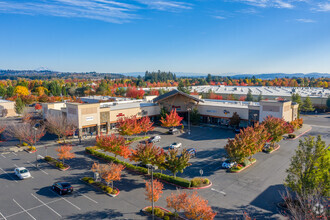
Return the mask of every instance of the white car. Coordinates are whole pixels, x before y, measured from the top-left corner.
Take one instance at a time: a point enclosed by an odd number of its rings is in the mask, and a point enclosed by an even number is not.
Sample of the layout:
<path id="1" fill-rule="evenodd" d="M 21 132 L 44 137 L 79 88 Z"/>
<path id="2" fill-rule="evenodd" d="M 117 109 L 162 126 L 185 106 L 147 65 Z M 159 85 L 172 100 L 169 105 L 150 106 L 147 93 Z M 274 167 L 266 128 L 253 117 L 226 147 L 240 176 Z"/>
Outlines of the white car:
<path id="1" fill-rule="evenodd" d="M 14 171 L 16 176 L 21 179 L 26 179 L 31 177 L 31 175 L 29 171 L 24 167 L 18 167 L 20 168 L 15 168 L 15 170 Z"/>
<path id="2" fill-rule="evenodd" d="M 227 159 L 228 160 L 225 160 L 222 164 L 222 168 L 228 169 L 232 167 L 237 163 L 235 162 L 231 162 L 231 161 Z"/>
<path id="3" fill-rule="evenodd" d="M 172 149 L 180 148 L 182 145 L 182 143 L 178 143 L 174 142 L 176 143 L 172 143 L 169 148 Z"/>

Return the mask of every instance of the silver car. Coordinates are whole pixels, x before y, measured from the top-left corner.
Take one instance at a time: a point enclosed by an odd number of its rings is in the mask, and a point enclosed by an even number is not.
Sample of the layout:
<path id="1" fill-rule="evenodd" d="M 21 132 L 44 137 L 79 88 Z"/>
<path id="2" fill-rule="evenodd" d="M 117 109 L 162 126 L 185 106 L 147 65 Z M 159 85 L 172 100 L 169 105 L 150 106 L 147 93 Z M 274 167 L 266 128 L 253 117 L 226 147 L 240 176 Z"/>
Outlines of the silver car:
<path id="1" fill-rule="evenodd" d="M 31 177 L 31 175 L 29 171 L 24 167 L 18 167 L 20 168 L 15 168 L 14 172 L 17 177 L 21 179 L 26 179 Z"/>

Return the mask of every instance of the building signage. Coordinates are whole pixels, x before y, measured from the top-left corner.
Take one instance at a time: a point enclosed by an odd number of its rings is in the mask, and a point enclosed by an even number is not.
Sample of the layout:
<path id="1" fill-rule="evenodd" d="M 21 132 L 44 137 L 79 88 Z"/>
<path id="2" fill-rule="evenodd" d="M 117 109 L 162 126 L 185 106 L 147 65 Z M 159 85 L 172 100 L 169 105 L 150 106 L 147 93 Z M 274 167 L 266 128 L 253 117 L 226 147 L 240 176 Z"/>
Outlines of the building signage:
<path id="1" fill-rule="evenodd" d="M 229 111 L 225 110 L 223 111 L 225 115 L 231 113 Z"/>
<path id="2" fill-rule="evenodd" d="M 206 110 L 206 112 L 211 113 L 216 113 L 216 110 Z"/>
<path id="3" fill-rule="evenodd" d="M 118 113 L 120 114 L 116 115 L 116 117 L 124 117 L 126 115 L 122 113 Z"/>
<path id="4" fill-rule="evenodd" d="M 86 117 L 86 121 L 93 121 L 94 119 L 94 117 L 92 116 L 88 117 Z"/>

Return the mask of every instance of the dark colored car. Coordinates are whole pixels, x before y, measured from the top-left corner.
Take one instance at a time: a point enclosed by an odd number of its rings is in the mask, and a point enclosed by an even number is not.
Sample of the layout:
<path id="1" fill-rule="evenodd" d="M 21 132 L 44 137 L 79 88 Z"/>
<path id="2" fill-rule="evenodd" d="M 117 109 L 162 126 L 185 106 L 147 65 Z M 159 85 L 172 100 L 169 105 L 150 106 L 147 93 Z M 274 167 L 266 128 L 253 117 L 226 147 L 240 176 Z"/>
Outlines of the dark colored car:
<path id="1" fill-rule="evenodd" d="M 238 134 L 239 134 L 241 129 L 238 127 L 237 126 L 234 130 L 235 133 Z"/>
<path id="2" fill-rule="evenodd" d="M 70 183 L 64 182 L 57 182 L 52 185 L 52 189 L 57 192 L 61 195 L 62 195 L 66 194 L 71 193 L 73 192 L 73 188 Z"/>
<path id="3" fill-rule="evenodd" d="M 188 149 L 187 150 L 187 151 L 191 157 L 195 157 L 197 152 L 195 148 L 190 148 Z"/>

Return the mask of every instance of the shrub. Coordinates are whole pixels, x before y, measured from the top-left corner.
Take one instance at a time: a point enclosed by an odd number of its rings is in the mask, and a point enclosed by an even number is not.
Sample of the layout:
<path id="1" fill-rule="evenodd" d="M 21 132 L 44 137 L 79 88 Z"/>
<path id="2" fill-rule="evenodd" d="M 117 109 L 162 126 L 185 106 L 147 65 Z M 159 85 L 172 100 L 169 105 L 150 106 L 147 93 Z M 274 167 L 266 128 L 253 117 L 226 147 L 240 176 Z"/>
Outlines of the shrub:
<path id="1" fill-rule="evenodd" d="M 210 184 L 210 180 L 206 178 L 205 178 L 203 182 L 203 183 L 207 185 Z"/>
<path id="2" fill-rule="evenodd" d="M 56 168 L 57 166 L 58 168 L 63 169 L 64 167 L 63 163 L 61 162 L 57 162 L 56 164 Z"/>
<path id="3" fill-rule="evenodd" d="M 166 217 L 165 215 L 163 219 L 166 220 L 170 220 L 170 218 L 167 214 Z"/>
<path id="4" fill-rule="evenodd" d="M 288 138 L 295 138 L 297 136 L 294 134 L 290 134 L 289 133 Z"/>
<path id="5" fill-rule="evenodd" d="M 95 151 L 95 147 L 88 147 L 84 150 L 86 150 L 86 152 L 90 154 L 104 159 L 110 162 L 112 162 L 123 165 L 129 169 L 133 170 L 146 174 L 148 173 L 148 169 L 143 167 L 136 166 L 129 163 L 127 163 L 116 158 L 97 151 L 96 149 Z M 154 175 L 155 177 L 166 181 L 174 184 L 189 188 L 191 184 L 191 181 L 183 178 L 177 177 L 175 178 L 172 176 L 167 175 L 159 173 L 154 173 Z"/>
<path id="6" fill-rule="evenodd" d="M 151 213 L 152 211 L 152 207 L 148 207 L 148 209 L 147 207 L 145 211 Z"/>
<path id="7" fill-rule="evenodd" d="M 27 146 L 29 145 L 25 142 L 23 142 L 22 144 L 23 146 Z"/>
<path id="8" fill-rule="evenodd" d="M 154 213 L 157 217 L 162 218 L 163 218 L 165 214 L 164 211 L 159 208 L 154 208 Z"/>
<path id="9" fill-rule="evenodd" d="M 243 166 L 247 166 L 252 162 L 248 159 L 245 159 L 243 163 Z"/>
<path id="10" fill-rule="evenodd" d="M 117 194 L 118 192 L 118 190 L 116 189 L 112 189 L 112 194 Z"/>
<path id="11" fill-rule="evenodd" d="M 114 190 L 110 187 L 106 186 L 104 190 L 106 193 L 111 194 L 113 191 Z"/>
<path id="12" fill-rule="evenodd" d="M 49 162 L 53 160 L 53 158 L 49 156 L 45 156 L 44 159 Z"/>
<path id="13" fill-rule="evenodd" d="M 36 147 L 32 146 L 28 146 L 28 150 L 31 151 L 35 151 L 36 149 Z"/>
<path id="14" fill-rule="evenodd" d="M 200 177 L 196 177 L 191 180 L 191 185 L 192 187 L 196 187 L 200 186 L 203 182 L 203 178 Z"/>

